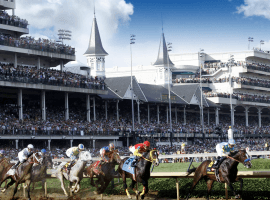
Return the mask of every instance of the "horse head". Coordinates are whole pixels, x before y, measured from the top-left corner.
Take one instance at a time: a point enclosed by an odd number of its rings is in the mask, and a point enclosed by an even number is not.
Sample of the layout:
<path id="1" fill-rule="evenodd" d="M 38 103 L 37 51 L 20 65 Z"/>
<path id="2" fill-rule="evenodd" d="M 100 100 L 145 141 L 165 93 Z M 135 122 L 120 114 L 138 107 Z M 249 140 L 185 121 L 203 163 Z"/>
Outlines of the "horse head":
<path id="1" fill-rule="evenodd" d="M 88 161 L 92 160 L 92 157 L 90 152 L 88 151 L 81 151 L 79 155 L 79 159 L 77 160 L 82 161 Z"/>
<path id="2" fill-rule="evenodd" d="M 155 166 L 159 166 L 159 161 L 158 156 L 159 154 L 156 149 L 152 149 L 154 150 L 148 150 L 144 155 L 145 158 L 144 159 L 148 161 L 153 163 Z"/>
<path id="3" fill-rule="evenodd" d="M 42 156 L 38 153 L 34 153 L 29 157 L 29 161 L 30 163 L 34 163 L 34 165 L 35 165 L 42 164 L 40 165 L 44 164 L 44 160 Z"/>
<path id="4" fill-rule="evenodd" d="M 235 152 L 235 153 L 232 157 L 237 160 L 237 161 L 241 163 L 247 168 L 251 168 L 252 165 L 248 154 L 247 153 L 245 149 L 241 149 L 237 152 Z"/>
<path id="5" fill-rule="evenodd" d="M 119 155 L 118 150 L 111 150 L 113 151 L 109 152 L 108 156 L 109 158 L 109 162 L 113 162 L 114 161 L 119 164 L 121 163 L 121 159 Z"/>

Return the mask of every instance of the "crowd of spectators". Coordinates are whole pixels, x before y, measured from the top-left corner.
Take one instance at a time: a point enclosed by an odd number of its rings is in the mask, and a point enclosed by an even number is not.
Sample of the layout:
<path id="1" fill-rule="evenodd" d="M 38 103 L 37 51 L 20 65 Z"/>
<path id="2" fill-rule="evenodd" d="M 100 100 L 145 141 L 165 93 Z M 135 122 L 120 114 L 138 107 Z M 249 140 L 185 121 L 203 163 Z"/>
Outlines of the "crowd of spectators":
<path id="1" fill-rule="evenodd" d="M 232 95 L 232 98 L 241 101 L 257 102 L 264 103 L 270 103 L 270 97 L 266 95 L 251 94 L 239 93 L 235 93 L 235 91 Z M 212 92 L 208 92 L 204 94 L 206 95 L 204 96 L 209 97 L 217 97 L 230 98 L 230 93 L 222 93 Z"/>
<path id="2" fill-rule="evenodd" d="M 18 82 L 38 84 L 42 84 L 59 86 L 74 87 L 92 89 L 96 89 L 105 90 L 104 78 L 96 77 L 87 77 L 83 75 L 79 74 L 72 73 L 67 71 L 63 71 L 47 68 L 42 68 L 38 69 L 37 67 L 26 66 L 22 66 L 18 65 L 16 69 L 12 63 L 0 63 L 0 80 L 5 81 Z"/>
<path id="3" fill-rule="evenodd" d="M 14 26 L 23 28 L 27 28 L 28 24 L 28 21 L 26 19 L 22 19 L 15 15 L 9 15 L 5 10 L 1 10 L 0 13 L 0 24 L 2 24 Z"/>
<path id="4" fill-rule="evenodd" d="M 29 49 L 41 51 L 46 52 L 56 53 L 63 54 L 71 55 L 75 55 L 75 49 L 68 45 L 62 43 L 58 43 L 53 40 L 48 39 L 44 39 L 38 38 L 40 39 L 34 39 L 36 38 L 30 36 L 18 37 L 18 38 L 11 35 L 0 32 L 0 45 L 10 46 L 15 47 Z"/>

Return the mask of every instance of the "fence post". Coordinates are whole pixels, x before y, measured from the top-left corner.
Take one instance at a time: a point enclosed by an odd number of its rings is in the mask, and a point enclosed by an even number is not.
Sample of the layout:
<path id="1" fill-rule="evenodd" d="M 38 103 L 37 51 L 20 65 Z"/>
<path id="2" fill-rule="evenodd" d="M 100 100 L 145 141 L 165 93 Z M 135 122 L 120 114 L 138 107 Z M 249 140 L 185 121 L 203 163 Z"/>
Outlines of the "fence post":
<path id="1" fill-rule="evenodd" d="M 46 199 L 47 197 L 47 182 L 45 180 L 44 184 L 45 194 Z"/>
<path id="2" fill-rule="evenodd" d="M 177 196 L 177 200 L 180 200 L 179 193 L 179 183 L 176 177 L 176 184 Z"/>
<path id="3" fill-rule="evenodd" d="M 225 194 L 226 200 L 228 200 L 228 186 L 226 182 L 225 184 Z"/>

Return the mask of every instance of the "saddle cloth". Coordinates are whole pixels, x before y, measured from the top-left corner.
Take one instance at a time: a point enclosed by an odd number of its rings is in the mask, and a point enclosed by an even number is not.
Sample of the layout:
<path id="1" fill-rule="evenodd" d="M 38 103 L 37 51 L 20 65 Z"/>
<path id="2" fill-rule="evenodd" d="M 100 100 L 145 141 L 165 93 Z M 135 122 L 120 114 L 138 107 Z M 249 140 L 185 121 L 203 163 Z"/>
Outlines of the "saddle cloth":
<path id="1" fill-rule="evenodd" d="M 214 163 L 214 161 L 211 161 L 207 167 L 206 171 L 208 175 L 209 174 L 215 174 L 215 169 L 213 168 L 212 167 Z"/>
<path id="2" fill-rule="evenodd" d="M 125 161 L 123 165 L 122 170 L 132 174 L 133 176 L 135 174 L 134 167 L 131 167 L 131 164 L 135 158 L 135 156 L 132 156 L 130 157 Z"/>
<path id="3" fill-rule="evenodd" d="M 98 175 L 99 175 L 101 170 L 101 166 L 98 166 L 100 162 L 101 161 L 96 161 L 93 165 L 93 172 Z"/>

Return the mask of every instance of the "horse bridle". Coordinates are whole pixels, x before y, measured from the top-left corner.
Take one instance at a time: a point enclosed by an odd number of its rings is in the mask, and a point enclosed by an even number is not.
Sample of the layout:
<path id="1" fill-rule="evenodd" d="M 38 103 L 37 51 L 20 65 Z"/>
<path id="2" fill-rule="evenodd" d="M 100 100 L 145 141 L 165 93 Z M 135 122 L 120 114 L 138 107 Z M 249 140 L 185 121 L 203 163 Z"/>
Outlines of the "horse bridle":
<path id="1" fill-rule="evenodd" d="M 229 158 L 238 162 L 244 164 L 249 161 L 251 161 L 251 159 L 249 158 L 245 159 L 243 163 L 238 160 L 235 159 L 235 158 L 228 156 L 226 157 Z"/>
<path id="2" fill-rule="evenodd" d="M 38 162 L 40 165 L 43 159 L 41 156 L 40 160 L 38 157 L 37 159 L 36 153 L 33 153 L 34 158 L 38 161 Z M 34 163 L 35 163 L 35 162 L 34 161 Z"/>
<path id="3" fill-rule="evenodd" d="M 150 153 L 150 157 L 149 155 L 150 160 L 142 156 L 143 159 L 147 161 L 152 162 L 157 160 L 157 158 L 153 159 L 153 155 L 152 157 L 153 152 L 158 152 L 155 150 L 151 150 Z"/>

